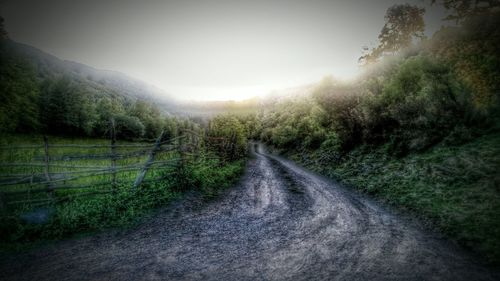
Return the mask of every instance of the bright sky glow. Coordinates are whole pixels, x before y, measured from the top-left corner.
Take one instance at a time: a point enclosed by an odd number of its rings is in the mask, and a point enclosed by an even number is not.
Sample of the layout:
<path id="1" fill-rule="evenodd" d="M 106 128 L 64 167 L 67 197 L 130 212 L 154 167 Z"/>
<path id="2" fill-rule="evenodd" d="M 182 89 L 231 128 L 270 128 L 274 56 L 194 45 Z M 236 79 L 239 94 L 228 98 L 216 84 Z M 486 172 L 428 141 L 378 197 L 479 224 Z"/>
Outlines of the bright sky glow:
<path id="1" fill-rule="evenodd" d="M 335 0 L 320 0 L 302 1 L 298 0 L 252 1 L 228 0 L 204 1 L 173 0 L 169 1 L 127 1 L 5 0 L 0 3 L 1 13 L 5 20 L 5 26 L 13 40 L 32 45 L 61 58 L 83 63 L 98 68 L 119 71 L 152 84 L 181 99 L 217 100 L 226 99 L 238 100 L 268 93 L 272 90 L 312 83 L 327 75 L 342 79 L 352 78 L 358 71 L 357 61 L 361 53 L 362 46 L 374 44 L 383 25 L 385 10 L 393 4 L 408 2 L 424 6 L 421 0 L 400 1 L 396 0 Z M 426 20 L 429 34 L 440 27 L 443 14 L 440 9 L 427 7 Z"/>

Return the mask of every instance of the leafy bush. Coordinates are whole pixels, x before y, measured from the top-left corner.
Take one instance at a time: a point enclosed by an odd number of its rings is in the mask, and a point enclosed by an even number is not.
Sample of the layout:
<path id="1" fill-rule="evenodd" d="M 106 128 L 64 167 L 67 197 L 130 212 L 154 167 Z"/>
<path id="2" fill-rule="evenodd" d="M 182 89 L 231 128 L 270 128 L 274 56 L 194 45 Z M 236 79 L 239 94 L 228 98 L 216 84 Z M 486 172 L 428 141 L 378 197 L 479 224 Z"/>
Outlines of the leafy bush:
<path id="1" fill-rule="evenodd" d="M 500 263 L 500 221 L 497 216 L 500 211 L 500 178 L 497 172 L 500 168 L 500 135 L 497 133 L 476 138 L 470 142 L 456 146 L 437 146 L 425 152 L 410 154 L 402 158 L 398 158 L 388 155 L 384 147 L 375 148 L 359 147 L 353 150 L 340 161 L 320 162 L 309 167 L 373 195 L 390 203 L 415 213 L 426 222 L 436 226 L 461 244 L 484 254 L 492 262 Z M 320 159 L 317 155 L 314 159 Z M 302 157 L 296 157 L 299 161 Z"/>
<path id="2" fill-rule="evenodd" d="M 287 155 L 309 167 L 350 184 L 368 193 L 376 195 L 393 204 L 411 211 L 435 225 L 461 244 L 475 249 L 496 263 L 500 264 L 499 183 L 499 171 L 500 91 L 500 23 L 499 10 L 477 16 L 461 18 L 462 26 L 441 28 L 430 40 L 425 40 L 420 46 L 400 51 L 398 55 L 386 56 L 375 65 L 370 65 L 365 74 L 352 83 L 341 83 L 329 77 L 320 82 L 309 96 L 307 92 L 300 98 L 287 98 L 265 108 L 261 116 L 261 139 L 275 146 Z"/>
<path id="3" fill-rule="evenodd" d="M 178 188 L 187 181 L 190 189 L 198 190 L 203 196 L 213 197 L 221 190 L 233 184 L 240 176 L 244 167 L 244 161 L 240 160 L 222 165 L 216 160 L 207 159 L 195 165 L 188 165 L 185 170 L 186 172 L 156 183 L 143 184 L 139 190 L 131 190 L 130 185 L 119 185 L 116 193 L 90 198 L 75 198 L 66 203 L 58 205 L 50 209 L 53 214 L 47 223 L 28 223 L 21 219 L 21 214 L 33 211 L 32 209 L 20 209 L 8 216 L 0 216 L 0 247 L 6 249 L 12 249 L 23 245 L 27 242 L 33 242 L 48 239 L 57 239 L 76 234 L 103 229 L 108 227 L 123 226 L 136 222 L 142 216 L 149 212 L 154 208 L 162 206 L 181 196 L 185 188 Z"/>
<path id="4" fill-rule="evenodd" d="M 240 158 L 246 155 L 247 145 L 247 133 L 242 123 L 233 115 L 219 115 L 210 120 L 208 127 L 207 134 L 209 138 L 207 140 L 207 145 L 221 157 L 232 161 Z"/>
<path id="5" fill-rule="evenodd" d="M 140 120 L 140 119 L 134 116 L 120 115 L 115 116 L 116 128 L 116 134 L 118 138 L 127 139 L 131 139 L 135 137 L 140 137 L 144 135 L 145 131 L 145 127 Z"/>
<path id="6" fill-rule="evenodd" d="M 336 83 L 332 80 L 327 78 L 322 81 L 312 94 L 317 104 L 323 108 L 326 116 L 327 127 L 334 131 L 340 143 L 341 147 L 345 150 L 349 150 L 362 141 L 362 136 L 363 118 L 360 105 L 362 98 L 360 91 L 356 86 L 339 83 Z"/>
<path id="7" fill-rule="evenodd" d="M 238 160 L 227 164 L 221 167 L 218 165 L 217 161 L 213 160 L 196 166 L 188 166 L 189 171 L 188 176 L 191 185 L 199 189 L 205 197 L 212 198 L 218 194 L 219 192 L 233 184 L 239 177 L 243 171 L 244 165 L 244 160 Z"/>
<path id="8" fill-rule="evenodd" d="M 305 149 L 310 149 L 319 147 L 326 137 L 326 132 L 323 125 L 325 122 L 325 111 L 311 99 L 305 99 L 301 100 L 292 100 L 279 104 L 274 108 L 267 112 L 265 112 L 261 121 L 263 128 L 261 134 L 261 138 L 280 148 L 294 149 L 298 148 Z"/>
<path id="9" fill-rule="evenodd" d="M 16 56 L 10 56 L 3 45 L 4 44 L 0 44 L 0 80 L 0 97 L 2 102 L 0 104 L 0 132 L 27 132 L 37 130 L 40 126 L 38 118 L 39 110 L 37 103 L 40 95 L 40 91 L 35 79 L 32 78 L 35 76 L 35 69 L 29 62 Z"/>
<path id="10" fill-rule="evenodd" d="M 369 100 L 363 104 L 367 113 L 367 120 L 379 122 L 381 124 L 370 125 L 365 127 L 384 128 L 384 135 L 381 139 L 389 137 L 396 151 L 405 153 L 409 151 L 422 150 L 440 141 L 458 125 L 466 123 L 467 113 L 472 110 L 468 93 L 447 67 L 441 63 L 434 61 L 427 57 L 419 56 L 409 58 L 402 62 L 395 74 L 385 83 L 381 94 L 369 96 Z M 379 133 L 368 131 L 368 135 Z"/>
<path id="11" fill-rule="evenodd" d="M 449 27 L 443 28 L 434 34 L 432 39 L 427 45 L 425 50 L 440 58 L 450 65 L 454 72 L 465 84 L 472 91 L 472 100 L 475 106 L 480 109 L 494 111 L 494 107 L 499 104 L 500 74 L 500 58 L 498 54 L 500 53 L 500 13 L 498 10 L 469 17 L 464 20 L 461 26 L 457 27 Z"/>

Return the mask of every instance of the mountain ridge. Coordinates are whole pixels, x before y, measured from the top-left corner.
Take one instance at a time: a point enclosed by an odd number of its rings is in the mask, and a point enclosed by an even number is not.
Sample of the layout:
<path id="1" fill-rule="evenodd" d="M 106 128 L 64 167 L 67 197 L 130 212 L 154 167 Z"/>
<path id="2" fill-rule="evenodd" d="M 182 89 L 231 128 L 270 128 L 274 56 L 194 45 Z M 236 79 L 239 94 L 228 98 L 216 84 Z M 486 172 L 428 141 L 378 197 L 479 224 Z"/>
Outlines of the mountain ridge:
<path id="1" fill-rule="evenodd" d="M 2 41 L 2 51 L 9 55 L 21 57 L 32 64 L 35 68 L 39 79 L 43 79 L 49 76 L 69 76 L 81 82 L 86 84 L 92 88 L 110 94 L 116 94 L 137 100 L 142 100 L 152 102 L 168 103 L 173 101 L 173 97 L 162 90 L 142 80 L 132 77 L 127 74 L 113 70 L 100 69 L 83 63 L 62 59 L 54 55 L 33 46 L 8 39 Z"/>

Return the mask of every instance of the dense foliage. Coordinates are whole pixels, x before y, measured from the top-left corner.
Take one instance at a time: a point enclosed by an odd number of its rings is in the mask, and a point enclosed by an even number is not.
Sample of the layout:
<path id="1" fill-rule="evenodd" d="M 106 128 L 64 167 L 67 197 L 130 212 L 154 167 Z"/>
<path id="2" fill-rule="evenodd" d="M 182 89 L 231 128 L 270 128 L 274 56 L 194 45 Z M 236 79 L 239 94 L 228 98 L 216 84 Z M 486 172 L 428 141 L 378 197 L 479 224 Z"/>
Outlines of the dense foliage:
<path id="1" fill-rule="evenodd" d="M 30 243 L 48 239 L 56 239 L 79 233 L 115 226 L 121 226 L 135 222 L 143 215 L 155 208 L 163 206 L 189 191 L 193 191 L 202 198 L 212 198 L 231 185 L 240 177 L 244 167 L 247 141 L 246 131 L 240 120 L 229 115 L 215 117 L 206 128 L 187 119 L 179 120 L 175 123 L 173 132 L 164 134 L 163 141 L 171 140 L 176 147 L 172 154 L 164 155 L 165 160 L 175 161 L 174 165 L 148 171 L 149 179 L 161 179 L 143 183 L 138 190 L 131 187 L 138 171 L 119 173 L 117 188 L 114 193 L 107 195 L 96 195 L 92 197 L 79 197 L 79 192 L 97 191 L 109 189 L 111 186 L 93 185 L 109 180 L 108 175 L 98 174 L 93 178 L 88 176 L 84 178 L 88 188 L 72 189 L 69 199 L 39 207 L 28 203 L 0 210 L 0 250 L 21 247 Z M 53 147 L 52 154 L 88 154 L 88 148 L 81 148 L 110 142 L 104 139 L 73 137 L 51 137 L 51 144 L 69 144 L 75 147 L 58 149 Z M 32 150 L 16 150 L 0 152 L 0 162 L 30 161 L 36 153 Z M 22 135 L 17 134 L 1 137 L 0 145 L 7 146 L 15 143 L 38 144 L 42 137 L 35 135 Z M 109 165 L 109 159 L 99 160 L 78 161 L 77 165 L 100 165 L 104 168 Z M 48 216 L 45 222 L 33 222 L 25 217 L 38 213 Z M 125 159 L 119 165 L 123 166 L 132 163 L 143 163 L 147 159 L 139 158 Z M 10 168 L 4 167 L 0 174 L 5 174 Z M 61 197 L 67 196 L 63 188 Z M 124 114 L 123 118 L 134 118 Z M 95 148 L 89 148 L 95 154 Z M 117 126 L 121 120 L 116 119 Z"/>
<path id="2" fill-rule="evenodd" d="M 250 123 L 230 115 L 217 116 L 207 123 L 206 119 L 172 116 L 164 108 L 152 103 L 159 100 L 147 95 L 147 87 L 119 74 L 93 69 L 87 66 L 60 60 L 33 48 L 8 40 L 0 21 L 0 121 L 0 143 L 5 146 L 21 143 L 31 145 L 40 143 L 43 134 L 50 135 L 50 140 L 57 139 L 69 142 L 76 147 L 58 152 L 64 154 L 78 153 L 89 154 L 80 146 L 88 142 L 101 144 L 102 138 L 109 138 L 113 131 L 117 140 L 154 140 L 163 132 L 163 140 L 178 140 L 178 153 L 173 173 L 166 168 L 154 172 L 167 174 L 165 179 L 142 184 L 140 191 L 131 189 L 132 183 L 119 183 L 115 194 L 80 198 L 76 196 L 64 201 L 60 204 L 52 203 L 42 209 L 27 203 L 19 207 L 0 210 L 0 248 L 13 248 L 28 242 L 65 237 L 74 234 L 134 222 L 142 215 L 177 198 L 188 191 L 195 190 L 204 197 L 212 197 L 239 178 L 243 170 L 247 144 L 247 127 L 251 127 Z M 8 153 L 1 151 L 0 158 L 1 162 L 15 162 L 25 158 L 27 162 L 32 161 L 33 151 L 20 153 L 17 158 L 10 157 L 4 158 Z M 47 213 L 48 219 L 42 223 L 33 223 L 22 217 L 35 212 Z M 87 177 L 86 182 L 91 190 L 99 190 L 98 180 Z M 4 176 L 13 173 L 6 168 L 2 172 Z M 76 194 L 85 190 L 73 189 Z M 110 164 L 106 160 L 103 168 Z M 81 163 L 84 167 L 90 163 Z"/>
<path id="3" fill-rule="evenodd" d="M 378 53 L 383 59 L 365 67 L 365 74 L 352 83 L 340 82 L 332 78 L 325 78 L 307 95 L 285 99 L 266 107 L 256 117 L 261 121 L 257 129 L 259 138 L 306 166 L 342 181 L 397 206 L 413 212 L 462 244 L 483 254 L 492 262 L 500 263 L 500 240 L 498 219 L 500 194 L 498 172 L 500 168 L 498 132 L 499 128 L 500 26 L 499 11 L 458 11 L 460 26 L 444 27 L 430 38 L 410 47 Z M 472 1 L 445 1 L 451 7 L 460 8 L 458 4 Z"/>
<path id="4" fill-rule="evenodd" d="M 371 63 L 375 62 L 385 54 L 394 54 L 404 48 L 410 47 L 414 40 L 424 38 L 424 32 L 425 26 L 423 16 L 425 12 L 425 9 L 407 4 L 402 4 L 400 5 L 394 5 L 388 9 L 385 18 L 386 22 L 379 35 L 379 45 L 371 50 L 360 58 L 360 61 L 366 63 Z M 368 48 L 364 47 L 366 51 Z"/>
<path id="5" fill-rule="evenodd" d="M 387 148 L 397 155 L 424 150 L 446 139 L 460 141 L 474 135 L 494 128 L 498 118 L 499 94 L 499 71 L 500 61 L 499 18 L 497 14 L 483 16 L 482 20 L 472 19 L 465 21 L 462 27 L 447 27 L 437 32 L 433 38 L 420 45 L 420 49 L 387 58 L 378 64 L 369 66 L 365 74 L 354 83 L 343 83 L 330 78 L 323 79 L 307 98 L 291 98 L 264 109 L 260 116 L 262 126 L 259 137 L 279 148 L 294 149 L 313 149 L 334 143 L 340 148 L 339 152 L 346 152 L 360 145 L 377 145 L 388 144 Z"/>
<path id="6" fill-rule="evenodd" d="M 39 208 L 35 210 L 41 213 L 48 212 L 50 219 L 45 223 L 28 223 L 20 218 L 32 209 L 28 208 L 16 211 L 16 215 L 0 216 L 0 250 L 11 250 L 21 247 L 29 246 L 33 242 L 63 238 L 71 235 L 84 233 L 110 227 L 125 226 L 136 222 L 144 215 L 159 207 L 164 207 L 173 200 L 182 197 L 187 190 L 196 190 L 204 198 L 211 198 L 235 182 L 243 172 L 244 162 L 239 160 L 221 165 L 218 160 L 204 160 L 200 163 L 186 165 L 184 174 L 153 183 L 144 184 L 139 192 L 134 192 L 129 185 L 119 185 L 117 193 L 92 197 L 76 198 L 66 203 L 46 208 Z M 186 182 L 188 186 L 181 188 Z"/>
<path id="7" fill-rule="evenodd" d="M 241 158 L 246 155 L 247 145 L 247 133 L 244 126 L 235 116 L 229 115 L 219 115 L 210 120 L 207 131 L 207 141 L 210 148 L 216 151 L 224 159 L 231 161 Z"/>
<path id="8" fill-rule="evenodd" d="M 96 80 L 90 75 L 82 75 L 81 66 L 61 61 L 55 58 L 6 39 L 0 39 L 0 46 L 0 113 L 0 133 L 35 133 L 62 134 L 70 136 L 83 136 L 102 137 L 108 134 L 110 126 L 110 120 L 115 119 L 118 137 L 127 139 L 140 138 L 152 139 L 157 137 L 162 130 L 174 131 L 175 118 L 168 116 L 151 102 L 120 91 L 117 87 L 107 86 L 109 80 L 103 79 Z M 73 67 L 71 72 L 68 67 Z"/>

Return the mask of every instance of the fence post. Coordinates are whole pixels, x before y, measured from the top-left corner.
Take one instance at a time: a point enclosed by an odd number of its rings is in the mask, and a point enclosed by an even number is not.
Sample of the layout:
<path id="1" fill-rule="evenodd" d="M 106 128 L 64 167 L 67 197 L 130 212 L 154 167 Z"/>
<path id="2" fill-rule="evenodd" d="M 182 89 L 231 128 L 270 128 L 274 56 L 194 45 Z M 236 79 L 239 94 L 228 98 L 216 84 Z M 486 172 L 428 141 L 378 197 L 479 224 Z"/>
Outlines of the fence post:
<path id="1" fill-rule="evenodd" d="M 204 133 L 204 139 L 202 140 L 204 147 L 204 151 L 205 155 L 207 155 L 209 151 L 209 141 L 208 128 L 207 128 Z"/>
<path id="2" fill-rule="evenodd" d="M 235 154 L 236 152 L 235 148 L 236 140 L 236 132 L 232 132 L 230 143 L 230 148 L 229 146 L 230 152 L 230 161 L 232 161 L 236 158 Z"/>
<path id="3" fill-rule="evenodd" d="M 116 139 L 115 126 L 115 122 L 113 118 L 111 118 L 110 123 L 110 128 L 111 148 L 111 160 L 112 180 L 112 189 L 115 194 L 116 192 Z"/>
<path id="4" fill-rule="evenodd" d="M 185 135 L 183 130 L 179 130 L 178 133 L 178 152 L 180 156 L 180 159 L 176 168 L 177 183 L 177 187 L 179 190 L 183 190 L 186 186 L 187 185 L 186 176 L 186 158 L 184 146 L 184 141 Z"/>
<path id="5" fill-rule="evenodd" d="M 2 213 L 6 210 L 6 206 L 7 206 L 5 202 L 4 196 L 3 192 L 0 192 L 0 213 Z"/>
<path id="6" fill-rule="evenodd" d="M 162 131 L 160 135 L 157 139 L 154 146 L 151 151 L 149 156 L 148 159 L 138 175 L 133 185 L 133 189 L 137 189 L 139 187 L 143 180 L 151 164 L 154 160 L 156 153 L 159 149 L 160 148 L 164 133 L 164 131 Z"/>
<path id="7" fill-rule="evenodd" d="M 32 172 L 30 179 L 30 184 L 28 192 L 28 200 L 31 200 L 31 193 L 33 185 L 33 183 L 34 173 Z"/>
<path id="8" fill-rule="evenodd" d="M 220 165 L 223 166 L 227 161 L 228 156 L 229 138 L 225 137 L 222 138 L 221 149 L 221 153 L 220 151 L 221 158 Z"/>
<path id="9" fill-rule="evenodd" d="M 44 135 L 43 137 L 44 141 L 44 156 L 45 168 L 44 170 L 47 183 L 48 192 L 48 196 L 51 198 L 53 198 L 53 187 L 51 183 L 51 180 L 49 168 L 49 163 L 50 159 L 49 154 L 49 147 L 48 140 L 47 136 Z"/>
<path id="10" fill-rule="evenodd" d="M 197 161 L 199 160 L 200 154 L 200 140 L 199 142 L 200 135 L 198 134 L 194 136 L 194 160 Z"/>
<path id="11" fill-rule="evenodd" d="M 183 146 L 184 144 L 184 138 L 185 134 L 184 133 L 180 133 L 183 135 L 179 136 L 179 147 L 178 147 L 181 159 L 182 166 L 184 167 L 186 160 L 185 150 Z"/>

